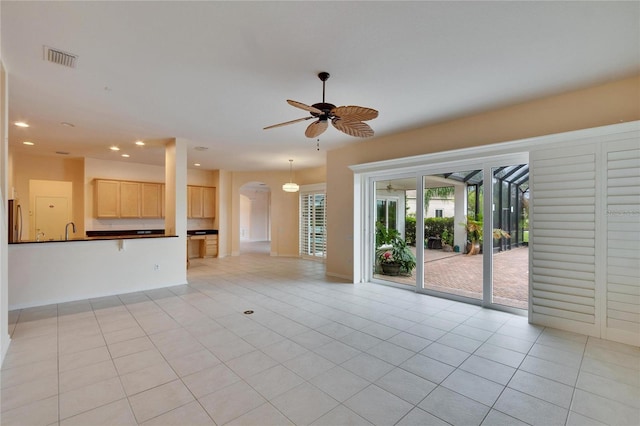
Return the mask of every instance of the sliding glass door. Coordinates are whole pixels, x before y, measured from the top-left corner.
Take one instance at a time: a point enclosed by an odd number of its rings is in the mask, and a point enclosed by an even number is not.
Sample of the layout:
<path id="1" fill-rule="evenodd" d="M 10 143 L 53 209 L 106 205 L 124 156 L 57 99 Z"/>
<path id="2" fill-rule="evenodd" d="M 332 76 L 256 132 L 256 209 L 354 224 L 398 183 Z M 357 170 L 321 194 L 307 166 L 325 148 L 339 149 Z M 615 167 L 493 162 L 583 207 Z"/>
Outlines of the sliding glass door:
<path id="1" fill-rule="evenodd" d="M 416 286 L 415 263 L 415 204 L 415 195 L 416 189 L 415 178 L 401 178 L 379 181 L 375 182 L 375 249 L 372 254 L 374 267 L 373 274 L 376 279 L 406 286 Z"/>
<path id="2" fill-rule="evenodd" d="M 405 177 L 392 179 L 386 178 L 371 179 L 373 197 L 369 201 L 373 214 L 371 241 L 375 241 L 370 250 L 371 280 L 414 287 L 417 291 L 504 309 L 526 309 L 528 305 L 529 260 L 528 251 L 529 234 L 528 223 L 529 195 L 526 156 L 520 155 L 513 157 L 526 159 L 521 163 L 500 163 L 497 158 L 468 162 L 466 167 L 447 167 L 441 164 L 426 173 L 419 170 Z M 404 266 L 394 270 L 386 263 L 396 263 L 404 251 L 406 255 Z"/>
<path id="3" fill-rule="evenodd" d="M 529 169 L 528 164 L 513 165 L 496 167 L 491 168 L 493 185 L 492 198 L 492 225 L 491 232 L 492 274 L 490 303 L 515 308 L 528 309 L 528 291 L 529 275 L 528 260 L 529 228 L 528 224 L 529 212 Z"/>
<path id="4" fill-rule="evenodd" d="M 423 285 L 418 287 L 434 292 L 478 300 L 483 300 L 483 270 L 481 237 L 482 219 L 482 169 L 459 171 L 450 171 L 422 176 L 424 221 L 424 262 Z"/>

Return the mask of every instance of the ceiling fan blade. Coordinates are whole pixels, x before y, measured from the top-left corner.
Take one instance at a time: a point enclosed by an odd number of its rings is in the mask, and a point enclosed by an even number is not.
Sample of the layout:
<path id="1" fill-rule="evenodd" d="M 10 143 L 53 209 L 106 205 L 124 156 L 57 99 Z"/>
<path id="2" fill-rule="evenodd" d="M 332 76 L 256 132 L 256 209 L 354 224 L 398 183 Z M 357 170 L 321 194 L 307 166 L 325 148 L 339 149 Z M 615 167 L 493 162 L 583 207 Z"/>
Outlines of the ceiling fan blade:
<path id="1" fill-rule="evenodd" d="M 281 123 L 273 125 L 266 127 L 263 128 L 263 130 L 279 127 L 295 123 L 297 122 L 309 120 L 309 119 L 314 118 L 313 116 L 310 116 L 306 117 Z"/>
<path id="2" fill-rule="evenodd" d="M 327 129 L 328 125 L 328 120 L 319 120 L 310 124 L 307 128 L 305 132 L 305 136 L 309 138 L 315 138 L 321 134 Z"/>
<path id="3" fill-rule="evenodd" d="M 360 137 L 370 137 L 374 135 L 374 132 L 369 125 L 360 121 L 348 121 L 337 118 L 335 118 L 331 121 L 335 128 L 351 136 Z"/>
<path id="4" fill-rule="evenodd" d="M 293 106 L 315 114 L 322 114 L 322 111 L 317 108 L 292 100 L 287 100 L 287 104 L 288 103 Z"/>
<path id="5" fill-rule="evenodd" d="M 335 116 L 348 121 L 365 121 L 377 118 L 378 116 L 378 111 L 370 108 L 358 106 L 341 106 L 336 108 L 331 111 Z"/>

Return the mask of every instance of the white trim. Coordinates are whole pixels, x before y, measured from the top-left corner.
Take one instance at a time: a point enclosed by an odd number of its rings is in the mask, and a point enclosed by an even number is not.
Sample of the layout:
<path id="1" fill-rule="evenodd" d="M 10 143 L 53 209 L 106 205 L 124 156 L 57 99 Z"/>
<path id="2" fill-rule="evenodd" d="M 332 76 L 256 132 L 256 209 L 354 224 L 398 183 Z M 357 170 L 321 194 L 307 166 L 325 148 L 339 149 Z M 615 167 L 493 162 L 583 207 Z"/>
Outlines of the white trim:
<path id="1" fill-rule="evenodd" d="M 298 190 L 302 193 L 316 192 L 321 191 L 325 191 L 326 193 L 326 183 L 318 183 L 316 184 L 300 185 Z"/>

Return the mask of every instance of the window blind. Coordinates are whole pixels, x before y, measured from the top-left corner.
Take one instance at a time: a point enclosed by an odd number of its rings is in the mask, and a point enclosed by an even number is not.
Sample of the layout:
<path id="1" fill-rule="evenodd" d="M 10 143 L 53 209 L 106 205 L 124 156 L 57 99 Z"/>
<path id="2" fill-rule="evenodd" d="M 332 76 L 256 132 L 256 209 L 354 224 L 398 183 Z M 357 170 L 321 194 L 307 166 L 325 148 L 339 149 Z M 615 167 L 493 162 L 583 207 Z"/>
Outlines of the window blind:
<path id="1" fill-rule="evenodd" d="M 596 157 L 592 146 L 583 149 L 563 150 L 548 150 L 532 153 L 531 166 L 531 187 L 533 204 L 531 245 L 532 263 L 531 310 L 534 322 L 552 326 L 562 324 L 564 329 L 569 322 L 573 330 L 593 334 L 596 327 L 595 291 L 596 221 Z"/>
<path id="2" fill-rule="evenodd" d="M 607 287 L 606 298 L 606 323 L 607 333 L 616 332 L 629 335 L 629 343 L 640 345 L 640 149 L 636 140 L 631 143 L 613 143 L 609 145 L 606 154 L 606 233 L 607 237 L 606 274 Z"/>

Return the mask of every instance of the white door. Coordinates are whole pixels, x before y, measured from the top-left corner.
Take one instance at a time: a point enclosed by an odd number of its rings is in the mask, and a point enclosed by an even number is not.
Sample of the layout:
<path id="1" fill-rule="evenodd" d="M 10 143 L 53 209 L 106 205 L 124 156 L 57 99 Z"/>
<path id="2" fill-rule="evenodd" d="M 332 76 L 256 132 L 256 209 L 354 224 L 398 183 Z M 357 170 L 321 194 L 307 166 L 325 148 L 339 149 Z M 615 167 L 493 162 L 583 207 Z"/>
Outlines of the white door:
<path id="1" fill-rule="evenodd" d="M 40 239 L 51 240 L 64 239 L 66 225 L 70 220 L 70 200 L 66 197 L 36 196 L 35 215 L 35 222 L 36 238 L 40 233 Z"/>

